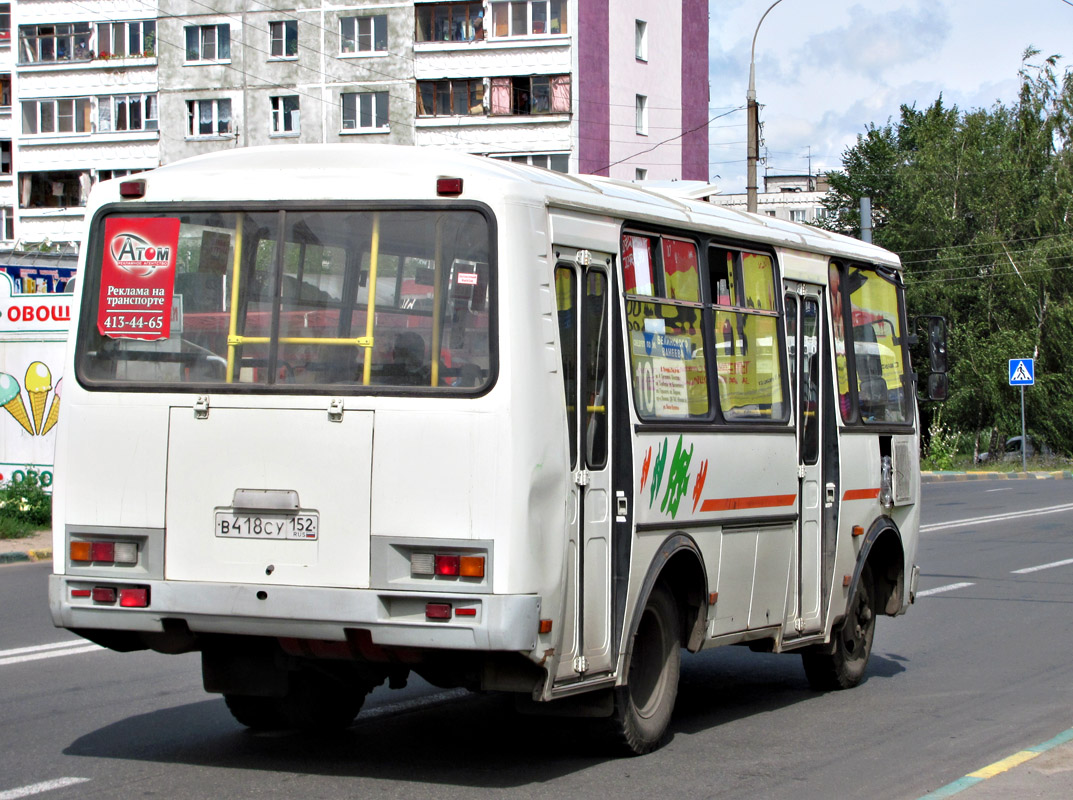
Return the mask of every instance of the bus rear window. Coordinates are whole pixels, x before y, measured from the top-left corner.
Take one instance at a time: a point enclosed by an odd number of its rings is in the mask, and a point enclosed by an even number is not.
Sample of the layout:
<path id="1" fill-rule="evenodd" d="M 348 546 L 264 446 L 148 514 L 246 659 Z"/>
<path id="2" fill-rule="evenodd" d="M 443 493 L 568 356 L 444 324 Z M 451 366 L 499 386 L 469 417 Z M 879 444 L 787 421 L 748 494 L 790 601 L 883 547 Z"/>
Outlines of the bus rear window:
<path id="1" fill-rule="evenodd" d="M 80 377 L 92 384 L 203 385 L 307 389 L 322 386 L 338 389 L 372 387 L 473 391 L 486 386 L 492 371 L 490 340 L 490 227 L 484 215 L 472 210 L 424 211 L 190 211 L 185 208 L 138 216 L 108 216 L 96 224 L 77 353 Z"/>

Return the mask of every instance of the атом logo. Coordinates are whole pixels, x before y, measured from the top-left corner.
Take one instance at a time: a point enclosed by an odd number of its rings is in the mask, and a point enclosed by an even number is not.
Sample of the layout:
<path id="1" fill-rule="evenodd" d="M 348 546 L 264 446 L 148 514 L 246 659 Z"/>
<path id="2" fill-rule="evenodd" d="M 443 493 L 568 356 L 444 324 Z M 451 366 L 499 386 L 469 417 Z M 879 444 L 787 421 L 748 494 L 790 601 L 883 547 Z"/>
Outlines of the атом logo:
<path id="1" fill-rule="evenodd" d="M 131 233 L 120 233 L 113 238 L 111 245 L 111 253 L 115 263 L 119 268 L 138 277 L 147 277 L 161 267 L 166 267 L 170 264 L 171 247 L 155 245 L 142 237 Z"/>

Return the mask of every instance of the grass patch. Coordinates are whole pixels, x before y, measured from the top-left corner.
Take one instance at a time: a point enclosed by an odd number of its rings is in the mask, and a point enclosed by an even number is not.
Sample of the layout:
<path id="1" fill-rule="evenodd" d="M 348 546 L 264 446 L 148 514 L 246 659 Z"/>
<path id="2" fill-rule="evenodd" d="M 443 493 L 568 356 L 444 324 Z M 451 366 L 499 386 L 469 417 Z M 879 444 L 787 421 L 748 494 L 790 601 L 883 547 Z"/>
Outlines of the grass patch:
<path id="1" fill-rule="evenodd" d="M 27 469 L 25 478 L 18 482 L 8 482 L 0 487 L 0 538 L 7 539 L 28 537 L 37 530 L 49 526 L 51 518 L 51 495 L 44 489 L 35 471 Z"/>

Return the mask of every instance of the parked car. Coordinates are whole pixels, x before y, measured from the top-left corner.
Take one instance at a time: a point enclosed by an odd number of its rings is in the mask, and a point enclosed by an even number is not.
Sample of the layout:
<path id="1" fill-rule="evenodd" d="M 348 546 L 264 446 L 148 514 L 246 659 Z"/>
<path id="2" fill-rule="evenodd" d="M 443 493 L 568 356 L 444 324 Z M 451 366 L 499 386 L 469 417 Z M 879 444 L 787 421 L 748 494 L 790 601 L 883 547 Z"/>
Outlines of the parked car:
<path id="1" fill-rule="evenodd" d="M 989 452 L 980 452 L 976 458 L 976 463 L 982 463 L 999 460 L 1010 461 L 1022 460 L 1022 436 L 1013 436 L 1006 440 L 1002 454 L 997 454 L 993 457 Z M 1053 450 L 1045 443 L 1039 444 L 1031 437 L 1027 437 L 1027 447 L 1025 457 L 1032 457 L 1037 455 L 1048 456 L 1053 455 Z"/>

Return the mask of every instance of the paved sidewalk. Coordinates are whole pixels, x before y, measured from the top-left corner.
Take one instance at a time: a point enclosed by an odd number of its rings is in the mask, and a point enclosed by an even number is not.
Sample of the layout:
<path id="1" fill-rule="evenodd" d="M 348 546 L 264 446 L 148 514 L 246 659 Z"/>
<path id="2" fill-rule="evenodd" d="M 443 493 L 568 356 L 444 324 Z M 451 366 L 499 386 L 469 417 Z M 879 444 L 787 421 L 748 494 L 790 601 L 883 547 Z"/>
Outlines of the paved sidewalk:
<path id="1" fill-rule="evenodd" d="M 1044 798 L 1048 800 L 1064 800 L 1073 796 L 1073 729 L 1069 729 L 1051 740 L 1012 754 L 990 765 L 979 769 L 919 799 L 924 800 L 943 800 L 950 797 L 959 800 L 1003 800 L 1035 798 Z"/>
<path id="2" fill-rule="evenodd" d="M 922 482 L 953 482 L 982 480 L 1056 480 L 1073 479 L 1073 471 L 1050 471 L 1016 472 L 982 471 L 922 471 L 921 476 Z"/>
<path id="3" fill-rule="evenodd" d="M 0 564 L 33 561 L 47 560 L 52 558 L 52 532 L 48 529 L 38 531 L 31 537 L 12 539 L 0 539 Z"/>

